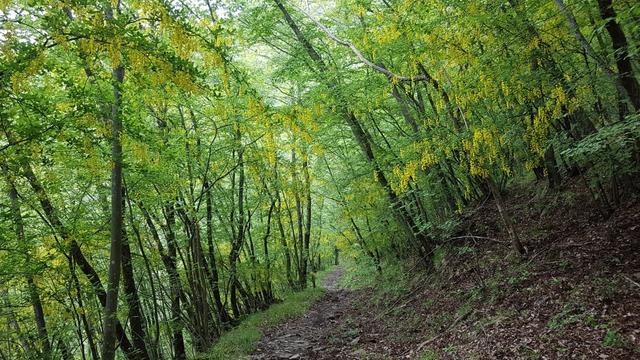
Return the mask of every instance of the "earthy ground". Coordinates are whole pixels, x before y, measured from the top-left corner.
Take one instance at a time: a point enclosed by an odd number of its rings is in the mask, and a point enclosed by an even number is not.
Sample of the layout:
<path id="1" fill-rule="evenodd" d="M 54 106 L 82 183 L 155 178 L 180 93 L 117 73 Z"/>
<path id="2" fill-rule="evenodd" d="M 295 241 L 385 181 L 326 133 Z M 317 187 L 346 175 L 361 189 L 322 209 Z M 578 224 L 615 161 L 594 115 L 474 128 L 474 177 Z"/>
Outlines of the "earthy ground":
<path id="1" fill-rule="evenodd" d="M 337 288 L 337 281 L 344 272 L 344 268 L 337 268 L 325 277 L 322 285 L 327 291 L 321 300 L 314 304 L 306 315 L 277 327 L 267 330 L 267 335 L 259 342 L 255 355 L 251 355 L 251 359 L 336 359 L 336 351 L 343 349 L 342 344 L 334 344 L 330 340 L 337 326 L 345 321 L 347 310 L 352 308 L 351 302 L 353 298 L 353 292 Z"/>
<path id="2" fill-rule="evenodd" d="M 372 289 L 349 291 L 336 288 L 336 281 L 345 270 L 338 269 L 325 279 L 327 293 L 305 316 L 269 330 L 259 344 L 253 359 L 585 359 L 640 359 L 640 200 L 630 199 L 607 217 L 598 209 L 585 190 L 576 185 L 569 185 L 563 192 L 555 193 L 516 190 L 508 199 L 508 211 L 512 214 L 519 233 L 528 250 L 527 258 L 519 260 L 512 256 L 494 204 L 490 200 L 480 204 L 466 215 L 460 237 L 448 244 L 435 269 L 427 274 L 407 266 L 405 280 L 395 292 Z M 392 281 L 395 276 L 380 281 Z"/>

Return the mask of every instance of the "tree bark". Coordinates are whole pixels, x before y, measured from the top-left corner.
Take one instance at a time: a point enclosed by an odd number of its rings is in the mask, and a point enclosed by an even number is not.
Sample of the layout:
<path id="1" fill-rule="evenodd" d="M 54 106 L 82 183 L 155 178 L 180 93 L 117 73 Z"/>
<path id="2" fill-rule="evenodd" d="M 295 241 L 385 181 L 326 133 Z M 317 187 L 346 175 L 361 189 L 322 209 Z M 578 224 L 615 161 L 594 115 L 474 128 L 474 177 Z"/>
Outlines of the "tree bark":
<path id="1" fill-rule="evenodd" d="M 308 153 L 305 152 L 302 166 L 303 171 L 305 198 L 306 207 L 305 216 L 306 216 L 305 225 L 302 262 L 303 264 L 303 276 L 304 282 L 303 286 L 306 287 L 306 282 L 308 271 L 310 255 L 311 223 L 312 218 L 311 215 L 312 208 L 311 189 L 311 181 L 309 172 Z"/>
<path id="2" fill-rule="evenodd" d="M 45 318 L 43 308 L 38 289 L 34 282 L 33 276 L 29 273 L 26 277 L 30 300 L 34 313 L 34 317 L 39 340 L 42 344 L 42 353 L 44 358 L 49 358 L 51 355 L 51 344 L 48 336 Z M 4 173 L 9 190 L 10 208 L 13 220 L 16 238 L 18 242 L 18 246 L 27 247 L 28 245 L 25 238 L 24 225 L 18 198 L 18 192 L 12 179 L 6 164 L 3 160 L 0 164 L 0 168 Z M 26 261 L 31 260 L 27 258 Z"/>
<path id="3" fill-rule="evenodd" d="M 245 228 L 244 195 L 245 179 L 243 153 L 240 130 L 238 129 L 236 136 L 236 141 L 238 141 L 238 165 L 239 176 L 238 185 L 238 218 L 236 238 L 233 241 L 229 257 L 230 295 L 230 299 L 233 315 L 235 318 L 239 318 L 241 314 L 237 296 L 238 287 L 239 283 L 237 275 L 237 263 L 240 255 L 240 251 L 244 243 Z"/>
<path id="4" fill-rule="evenodd" d="M 627 39 L 621 26 L 617 21 L 617 15 L 611 0 L 598 0 L 600 14 L 602 19 L 606 21 L 605 27 L 611 38 L 614 56 L 619 77 L 623 87 L 625 88 L 635 109 L 640 111 L 640 86 L 634 75 L 632 64 L 630 59 Z"/>
<path id="5" fill-rule="evenodd" d="M 213 214 L 211 190 L 209 188 L 209 183 L 205 180 L 204 187 L 206 189 L 206 215 L 207 237 L 208 255 L 209 259 L 211 286 L 215 305 L 220 322 L 223 324 L 229 323 L 231 319 L 221 299 L 221 296 L 219 284 L 219 276 L 215 254 L 215 250 L 213 240 Z"/>
<path id="6" fill-rule="evenodd" d="M 504 209 L 504 204 L 501 193 L 492 177 L 489 177 L 487 181 L 493 196 L 496 203 L 496 206 L 506 228 L 509 235 L 515 252 L 520 256 L 525 255 L 525 250 L 514 228 L 513 222 L 511 217 L 508 213 L 506 209 Z"/>
<path id="7" fill-rule="evenodd" d="M 112 137 L 111 142 L 112 151 L 111 158 L 112 163 L 111 184 L 111 244 L 108 282 L 104 315 L 103 341 L 102 356 L 103 360 L 111 360 L 115 359 L 116 327 L 116 322 L 118 299 L 118 295 L 122 258 L 122 233 L 123 229 L 122 198 L 122 147 L 120 137 L 122 129 L 121 106 L 121 87 L 124 77 L 124 67 L 121 65 L 113 70 L 114 94 L 114 101 L 112 105 L 111 116 Z"/>
<path id="8" fill-rule="evenodd" d="M 554 0 L 556 4 L 565 17 L 568 25 L 574 34 L 576 39 L 582 47 L 586 54 L 593 58 L 596 62 L 613 81 L 623 98 L 628 98 L 636 109 L 636 110 L 640 109 L 640 98 L 636 97 L 635 99 L 631 97 L 634 90 L 633 87 L 631 94 L 618 74 L 614 73 L 609 67 L 606 60 L 596 52 L 581 32 L 576 19 L 572 12 L 567 7 L 563 0 Z"/>
<path id="9" fill-rule="evenodd" d="M 177 255 L 177 247 L 175 233 L 175 209 L 174 204 L 170 203 L 165 206 L 166 225 L 167 255 L 164 259 L 165 266 L 169 274 L 170 281 L 171 311 L 172 331 L 173 333 L 172 342 L 175 360 L 182 360 L 186 359 L 186 354 L 183 333 L 183 324 L 181 312 L 181 306 L 180 302 L 182 295 L 182 287 L 177 269 L 176 257 Z"/>
<path id="10" fill-rule="evenodd" d="M 129 321 L 131 329 L 131 336 L 135 354 L 138 359 L 150 359 L 149 354 L 147 350 L 145 341 L 146 337 L 145 320 L 136 285 L 134 276 L 131 253 L 128 235 L 123 227 L 122 246 L 122 266 L 123 288 L 125 295 L 125 299 L 129 309 Z"/>

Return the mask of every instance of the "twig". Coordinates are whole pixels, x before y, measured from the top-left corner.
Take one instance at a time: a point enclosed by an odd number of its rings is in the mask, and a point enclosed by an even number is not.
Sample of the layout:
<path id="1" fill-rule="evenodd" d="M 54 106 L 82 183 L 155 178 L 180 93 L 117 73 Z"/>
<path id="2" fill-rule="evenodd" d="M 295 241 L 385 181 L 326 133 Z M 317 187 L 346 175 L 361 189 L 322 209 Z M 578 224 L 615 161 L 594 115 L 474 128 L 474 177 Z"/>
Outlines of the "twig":
<path id="1" fill-rule="evenodd" d="M 640 283 L 639 283 L 624 275 L 623 276 L 624 278 L 633 284 L 639 287 L 640 289 Z"/>
<path id="2" fill-rule="evenodd" d="M 466 239 L 464 238 L 477 239 L 488 240 L 499 243 L 504 244 L 509 244 L 509 242 L 500 240 L 494 238 L 479 236 L 468 235 L 464 236 L 461 236 L 449 238 L 448 241 L 459 239 Z"/>

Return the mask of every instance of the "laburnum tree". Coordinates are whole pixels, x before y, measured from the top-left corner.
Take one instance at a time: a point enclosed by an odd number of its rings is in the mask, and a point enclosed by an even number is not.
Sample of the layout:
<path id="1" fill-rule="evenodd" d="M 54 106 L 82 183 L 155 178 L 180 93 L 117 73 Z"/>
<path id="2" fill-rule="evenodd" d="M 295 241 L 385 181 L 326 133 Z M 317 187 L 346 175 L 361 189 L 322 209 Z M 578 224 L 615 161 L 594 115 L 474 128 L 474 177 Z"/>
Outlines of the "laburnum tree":
<path id="1" fill-rule="evenodd" d="M 501 198 L 511 180 L 528 176 L 547 183 L 551 192 L 572 176 L 584 180 L 606 217 L 637 184 L 640 148 L 639 86 L 640 8 L 632 1 L 543 0 L 475 1 L 352 0 L 320 1 L 276 0 L 200 1 L 130 0 L 5 0 L 0 2 L 0 280 L 0 354 L 1 358 L 184 359 L 209 351 L 221 333 L 238 324 L 244 316 L 274 304 L 286 293 L 315 285 L 315 272 L 344 254 L 368 258 L 381 271 L 386 256 L 415 260 L 430 269 L 435 254 L 457 228 L 459 215 L 473 203 L 493 196 L 517 258 L 527 255 L 526 243 Z"/>

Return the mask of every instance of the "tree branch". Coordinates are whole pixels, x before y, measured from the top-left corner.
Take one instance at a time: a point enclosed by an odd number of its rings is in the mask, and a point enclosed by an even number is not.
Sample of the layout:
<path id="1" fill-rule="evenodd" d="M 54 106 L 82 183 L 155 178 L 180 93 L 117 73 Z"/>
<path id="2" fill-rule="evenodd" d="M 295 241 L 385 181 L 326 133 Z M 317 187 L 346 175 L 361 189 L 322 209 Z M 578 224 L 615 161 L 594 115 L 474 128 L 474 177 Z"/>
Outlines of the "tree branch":
<path id="1" fill-rule="evenodd" d="M 334 34 L 324 25 L 314 18 L 308 13 L 299 7 L 295 7 L 309 19 L 330 38 L 338 44 L 349 48 L 354 55 L 364 64 L 377 71 L 385 75 L 392 80 L 400 82 L 407 82 L 430 81 L 429 77 L 424 75 L 419 75 L 411 77 L 403 76 L 394 73 L 382 66 L 376 64 L 369 60 L 349 41 L 341 39 Z"/>

